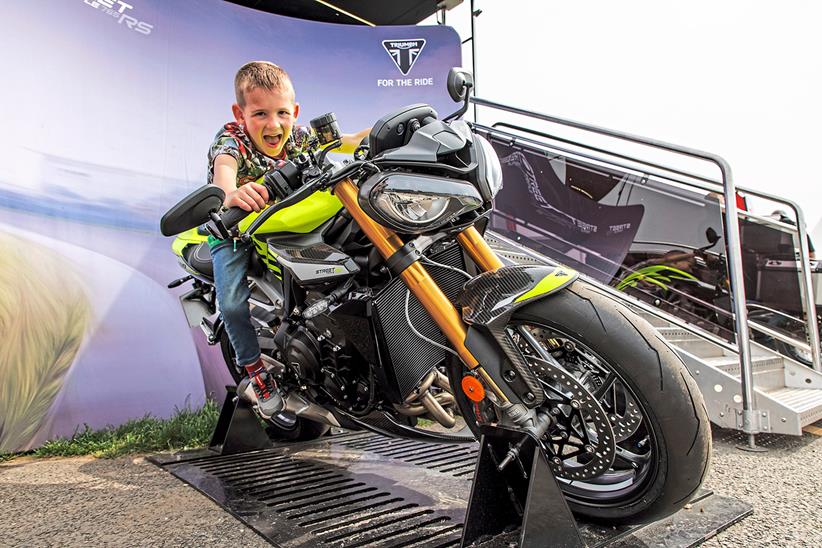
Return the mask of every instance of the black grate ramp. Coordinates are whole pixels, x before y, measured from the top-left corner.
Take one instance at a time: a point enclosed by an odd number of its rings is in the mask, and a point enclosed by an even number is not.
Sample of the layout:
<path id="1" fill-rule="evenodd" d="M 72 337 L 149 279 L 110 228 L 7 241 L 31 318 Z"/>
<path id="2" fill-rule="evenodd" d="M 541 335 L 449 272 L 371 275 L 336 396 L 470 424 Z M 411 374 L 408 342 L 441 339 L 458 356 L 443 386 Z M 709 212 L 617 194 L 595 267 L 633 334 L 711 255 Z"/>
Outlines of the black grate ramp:
<path id="1" fill-rule="evenodd" d="M 427 442 L 393 439 L 374 434 L 338 441 L 342 445 L 364 451 L 368 451 L 440 472 L 468 479 L 472 479 L 478 453 L 478 444 L 452 445 L 438 445 Z"/>
<path id="2" fill-rule="evenodd" d="M 477 453 L 477 444 L 455 445 L 386 438 L 372 433 L 346 432 L 319 440 L 229 456 L 221 456 L 207 450 L 171 455 L 157 455 L 149 459 L 201 491 L 273 544 L 289 548 L 320 547 L 442 548 L 459 545 L 467 502 Z M 694 546 L 751 513 L 750 506 L 733 499 L 703 492 L 690 502 L 692 507 L 649 526 L 610 526 L 579 522 L 580 533 L 587 546 Z"/>
<path id="3" fill-rule="evenodd" d="M 209 496 L 274 544 L 293 547 L 324 546 L 346 548 L 360 546 L 413 547 L 458 546 L 461 536 L 466 492 L 462 493 L 461 507 L 454 508 L 449 489 L 420 489 L 424 486 L 441 485 L 432 474 L 441 475 L 432 469 L 427 476 L 414 467 L 348 446 L 370 445 L 377 440 L 391 441 L 378 436 L 346 433 L 335 437 L 333 446 L 327 442 L 313 442 L 229 456 L 195 455 L 179 462 L 165 464 L 166 469 Z M 417 444 L 422 448 L 432 449 L 431 444 Z"/>

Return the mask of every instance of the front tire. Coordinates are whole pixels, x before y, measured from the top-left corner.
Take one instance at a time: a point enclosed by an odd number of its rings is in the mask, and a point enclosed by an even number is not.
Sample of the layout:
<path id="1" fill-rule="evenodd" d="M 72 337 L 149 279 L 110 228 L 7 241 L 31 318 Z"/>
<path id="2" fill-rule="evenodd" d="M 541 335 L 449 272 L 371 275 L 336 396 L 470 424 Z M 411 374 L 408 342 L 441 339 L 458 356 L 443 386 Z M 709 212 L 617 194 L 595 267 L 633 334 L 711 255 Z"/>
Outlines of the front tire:
<path id="1" fill-rule="evenodd" d="M 680 359 L 651 326 L 605 293 L 578 281 L 559 293 L 525 306 L 515 312 L 506 331 L 525 357 L 548 351 L 578 383 L 588 389 L 613 423 L 613 439 L 591 429 L 592 417 L 576 412 L 556 395 L 562 392 L 548 375 L 538 376 L 546 395 L 546 404 L 556 420 L 541 442 L 549 462 L 557 463 L 556 474 L 571 509 L 577 514 L 611 523 L 639 523 L 652 521 L 674 513 L 689 501 L 701 484 L 707 472 L 711 448 L 710 424 L 698 387 Z M 613 446 L 613 460 L 609 468 L 592 477 L 591 470 L 598 470 L 595 460 L 606 438 Z M 471 402 L 458 390 L 458 403 L 467 423 L 476 431 L 477 423 Z M 452 385 L 457 386 L 462 373 L 461 366 L 451 366 Z M 544 346 L 541 350 L 534 348 L 535 341 Z M 577 437 L 583 438 L 575 446 L 571 442 Z"/>

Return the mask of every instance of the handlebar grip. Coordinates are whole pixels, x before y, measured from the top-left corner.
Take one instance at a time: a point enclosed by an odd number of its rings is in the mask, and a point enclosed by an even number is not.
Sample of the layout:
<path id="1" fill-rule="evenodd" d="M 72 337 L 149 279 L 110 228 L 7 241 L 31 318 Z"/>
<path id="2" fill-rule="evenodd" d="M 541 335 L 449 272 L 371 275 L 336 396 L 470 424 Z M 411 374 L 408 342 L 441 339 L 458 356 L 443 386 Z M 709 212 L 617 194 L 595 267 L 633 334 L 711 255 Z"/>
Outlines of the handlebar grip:
<path id="1" fill-rule="evenodd" d="M 250 212 L 246 211 L 239 207 L 231 207 L 226 212 L 221 215 L 222 222 L 226 229 L 232 229 L 250 214 Z"/>

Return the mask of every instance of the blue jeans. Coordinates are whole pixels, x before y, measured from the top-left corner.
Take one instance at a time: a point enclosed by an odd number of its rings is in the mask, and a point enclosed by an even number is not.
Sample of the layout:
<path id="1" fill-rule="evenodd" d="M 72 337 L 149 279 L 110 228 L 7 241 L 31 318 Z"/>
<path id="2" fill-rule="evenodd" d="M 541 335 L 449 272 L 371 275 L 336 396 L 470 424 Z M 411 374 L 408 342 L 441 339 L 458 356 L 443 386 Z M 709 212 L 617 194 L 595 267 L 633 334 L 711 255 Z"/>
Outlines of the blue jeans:
<path id="1" fill-rule="evenodd" d="M 235 351 L 238 366 L 244 366 L 252 364 L 260 358 L 260 349 L 255 330 L 251 322 L 251 316 L 248 301 L 250 294 L 247 282 L 247 276 L 253 244 L 230 241 L 220 241 L 210 248 L 213 262 L 217 300 L 229 339 Z"/>

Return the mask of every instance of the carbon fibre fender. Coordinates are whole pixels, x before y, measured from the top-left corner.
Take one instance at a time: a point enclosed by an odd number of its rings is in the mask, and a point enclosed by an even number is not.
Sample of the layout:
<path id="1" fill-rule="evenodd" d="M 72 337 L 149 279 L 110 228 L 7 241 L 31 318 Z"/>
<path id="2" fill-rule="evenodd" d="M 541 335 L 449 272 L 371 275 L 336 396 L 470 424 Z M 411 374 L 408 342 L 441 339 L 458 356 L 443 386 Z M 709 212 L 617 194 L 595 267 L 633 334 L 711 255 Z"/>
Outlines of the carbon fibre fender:
<path id="1" fill-rule="evenodd" d="M 475 277 L 466 283 L 458 299 L 462 309 L 463 320 L 470 325 L 480 324 L 487 325 L 495 322 L 498 317 L 505 315 L 509 316 L 517 308 L 534 300 L 544 298 L 565 288 L 578 278 L 578 272 L 565 267 L 516 265 L 503 267 L 491 272 L 486 272 Z"/>
<path id="2" fill-rule="evenodd" d="M 514 313 L 518 308 L 556 293 L 573 283 L 579 276 L 577 272 L 565 267 L 515 265 L 503 267 L 495 271 L 483 273 L 467 282 L 457 300 L 457 304 L 461 306 L 463 319 L 469 326 L 465 344 L 510 399 L 512 395 L 529 407 L 536 407 L 544 401 L 544 394 L 539 382 L 506 331 L 506 326 Z"/>

